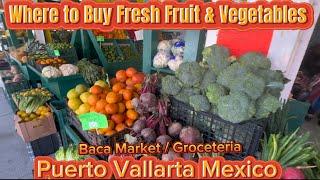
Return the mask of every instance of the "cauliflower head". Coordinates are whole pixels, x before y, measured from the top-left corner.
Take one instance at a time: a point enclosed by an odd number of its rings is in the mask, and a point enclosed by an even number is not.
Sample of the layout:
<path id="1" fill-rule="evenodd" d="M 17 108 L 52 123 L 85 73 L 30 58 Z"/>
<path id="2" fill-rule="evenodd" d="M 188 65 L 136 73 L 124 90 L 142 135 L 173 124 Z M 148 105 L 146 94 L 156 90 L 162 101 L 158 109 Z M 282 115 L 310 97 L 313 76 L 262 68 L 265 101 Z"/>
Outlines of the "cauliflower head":
<path id="1" fill-rule="evenodd" d="M 203 61 L 207 63 L 208 64 L 210 69 L 217 75 L 230 64 L 230 61 L 228 61 L 229 56 L 230 58 L 230 53 L 228 49 L 222 46 L 216 45 L 211 45 L 213 46 L 206 47 L 202 52 L 203 57 Z"/>
<path id="2" fill-rule="evenodd" d="M 249 52 L 240 57 L 239 62 L 240 60 L 240 63 L 252 69 L 260 69 L 258 68 L 265 69 L 270 69 L 271 67 L 271 62 L 268 58 L 263 55 L 259 53 L 253 52 Z"/>
<path id="3" fill-rule="evenodd" d="M 225 96 L 227 92 L 225 88 L 222 86 L 216 83 L 212 83 L 214 84 L 210 84 L 207 88 L 206 91 L 206 95 L 210 103 L 214 105 L 217 105 L 218 101 L 219 101 L 220 97 Z"/>
<path id="4" fill-rule="evenodd" d="M 181 63 L 178 69 L 175 74 L 176 74 L 176 77 L 182 82 L 185 87 L 199 87 L 201 83 L 204 71 L 204 69 L 196 62 L 184 62 L 182 63 Z"/>
<path id="5" fill-rule="evenodd" d="M 221 97 L 217 105 L 218 113 L 219 116 L 224 119 L 233 123 L 239 123 L 249 119 L 252 118 L 255 112 L 255 107 L 248 96 L 245 93 L 241 92 L 231 92 L 229 95 Z"/>
<path id="6" fill-rule="evenodd" d="M 267 118 L 271 113 L 275 113 L 282 105 L 282 104 L 277 97 L 273 96 L 269 94 L 265 94 L 259 98 L 256 103 L 256 108 L 257 110 L 255 116 L 258 118 Z"/>
<path id="7" fill-rule="evenodd" d="M 207 98 L 208 97 L 206 97 L 202 95 L 192 95 L 194 96 L 190 96 L 189 100 L 190 104 L 194 109 L 196 111 L 209 111 L 211 108 L 210 104 Z"/>
<path id="8" fill-rule="evenodd" d="M 177 95 L 180 91 L 182 87 L 181 83 L 176 77 L 169 75 L 166 76 L 161 79 L 161 84 L 162 90 L 161 88 L 162 93 L 164 93 L 170 95 Z"/>

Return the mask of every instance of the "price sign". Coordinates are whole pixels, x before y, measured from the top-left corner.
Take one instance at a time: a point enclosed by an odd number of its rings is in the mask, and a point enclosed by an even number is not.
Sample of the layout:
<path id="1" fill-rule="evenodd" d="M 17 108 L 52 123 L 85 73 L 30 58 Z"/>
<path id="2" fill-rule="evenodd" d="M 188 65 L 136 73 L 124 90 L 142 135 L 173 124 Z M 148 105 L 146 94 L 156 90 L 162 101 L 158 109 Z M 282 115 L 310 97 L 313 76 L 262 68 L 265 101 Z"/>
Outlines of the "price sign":
<path id="1" fill-rule="evenodd" d="M 97 36 L 97 41 L 100 42 L 104 42 L 104 36 Z"/>
<path id="2" fill-rule="evenodd" d="M 82 127 L 83 130 L 89 130 L 93 129 L 106 128 L 108 127 L 108 123 L 107 118 L 105 115 L 99 113 L 93 112 L 89 112 L 91 113 L 86 113 L 79 116 L 79 117 Z"/>
<path id="3" fill-rule="evenodd" d="M 58 57 L 59 55 L 60 57 L 60 54 L 59 50 L 54 50 L 54 55 Z"/>

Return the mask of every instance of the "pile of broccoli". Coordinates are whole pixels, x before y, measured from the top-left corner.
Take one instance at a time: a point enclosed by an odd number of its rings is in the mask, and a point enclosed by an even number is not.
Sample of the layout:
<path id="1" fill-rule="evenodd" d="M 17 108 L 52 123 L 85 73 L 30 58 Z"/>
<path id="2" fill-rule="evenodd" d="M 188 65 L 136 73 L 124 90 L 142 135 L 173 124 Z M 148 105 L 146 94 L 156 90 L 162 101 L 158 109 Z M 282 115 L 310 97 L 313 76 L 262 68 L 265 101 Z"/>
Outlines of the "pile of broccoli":
<path id="1" fill-rule="evenodd" d="M 271 64 L 270 60 L 261 54 L 253 52 L 245 54 L 235 61 L 231 60 L 229 51 L 227 48 L 217 45 L 212 45 L 204 49 L 202 53 L 203 57 L 203 62 L 199 63 L 195 62 L 186 62 L 182 63 L 174 75 L 169 75 L 162 78 L 162 93 L 174 96 L 176 99 L 189 104 L 197 111 L 210 111 L 217 114 L 222 118 L 231 122 L 238 123 L 254 118 L 266 118 L 277 111 L 282 105 L 279 99 L 281 92 L 287 82 L 281 71 L 270 70 Z"/>

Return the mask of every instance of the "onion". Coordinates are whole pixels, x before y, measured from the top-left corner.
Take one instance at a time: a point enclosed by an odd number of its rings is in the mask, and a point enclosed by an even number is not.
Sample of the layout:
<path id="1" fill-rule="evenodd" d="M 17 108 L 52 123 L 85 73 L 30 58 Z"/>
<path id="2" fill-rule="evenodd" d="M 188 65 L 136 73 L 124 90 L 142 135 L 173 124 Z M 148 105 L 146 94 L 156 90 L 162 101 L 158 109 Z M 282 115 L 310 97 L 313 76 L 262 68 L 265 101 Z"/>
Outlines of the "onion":
<path id="1" fill-rule="evenodd" d="M 182 125 L 180 123 L 176 122 L 173 123 L 169 126 L 168 131 L 169 135 L 173 137 L 178 137 L 182 129 Z"/>
<path id="2" fill-rule="evenodd" d="M 150 128 L 146 128 L 142 130 L 141 133 L 142 136 L 147 143 L 150 143 L 155 142 L 157 136 L 154 130 Z"/>
<path id="3" fill-rule="evenodd" d="M 198 129 L 194 128 L 195 127 L 187 126 L 189 127 L 184 127 L 181 131 L 179 137 L 181 141 L 185 144 L 194 144 L 201 143 L 203 141 L 200 133 Z"/>

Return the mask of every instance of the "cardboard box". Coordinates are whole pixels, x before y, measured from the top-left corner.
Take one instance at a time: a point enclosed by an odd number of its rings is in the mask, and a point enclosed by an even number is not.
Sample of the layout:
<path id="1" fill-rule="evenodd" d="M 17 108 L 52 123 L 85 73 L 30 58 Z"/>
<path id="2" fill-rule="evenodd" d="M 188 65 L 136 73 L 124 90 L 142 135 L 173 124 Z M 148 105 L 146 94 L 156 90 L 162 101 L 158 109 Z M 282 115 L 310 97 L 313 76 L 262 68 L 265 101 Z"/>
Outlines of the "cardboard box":
<path id="1" fill-rule="evenodd" d="M 25 122 L 20 122 L 19 124 L 19 121 L 21 121 L 20 117 L 16 115 L 14 117 L 15 124 L 15 128 L 19 136 L 21 136 L 24 141 L 27 142 L 33 141 L 40 138 L 56 133 L 57 131 L 52 112 L 50 115 L 41 119 Z"/>

